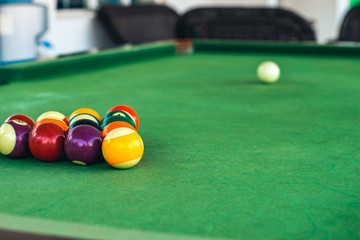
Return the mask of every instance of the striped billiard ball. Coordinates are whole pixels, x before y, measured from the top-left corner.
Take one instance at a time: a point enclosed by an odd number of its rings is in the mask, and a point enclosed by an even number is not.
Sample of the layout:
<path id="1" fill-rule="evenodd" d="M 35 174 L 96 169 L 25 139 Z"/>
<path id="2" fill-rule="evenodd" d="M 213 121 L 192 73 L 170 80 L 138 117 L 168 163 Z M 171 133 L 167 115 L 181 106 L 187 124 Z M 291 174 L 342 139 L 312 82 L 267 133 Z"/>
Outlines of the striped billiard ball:
<path id="1" fill-rule="evenodd" d="M 27 123 L 31 128 L 31 129 L 33 128 L 35 124 L 33 120 L 29 117 L 25 115 L 20 114 L 17 114 L 13 115 L 9 117 L 4 121 L 6 122 L 12 120 L 19 120 Z"/>
<path id="2" fill-rule="evenodd" d="M 129 128 L 134 130 L 135 131 L 137 130 L 130 124 L 126 122 L 121 121 L 117 121 L 109 124 L 102 130 L 101 134 L 104 139 L 108 133 L 117 128 Z"/>
<path id="3" fill-rule="evenodd" d="M 129 114 L 135 123 L 136 127 L 136 130 L 138 130 L 140 122 L 139 123 L 139 118 L 137 112 L 136 114 L 135 110 L 128 106 L 124 105 L 117 105 L 119 106 L 115 106 L 108 111 L 107 113 L 114 111 L 119 110 L 123 111 Z"/>
<path id="4" fill-rule="evenodd" d="M 77 115 L 82 114 L 89 114 L 93 116 L 98 119 L 99 122 L 103 121 L 102 120 L 100 116 L 95 110 L 88 108 L 82 108 L 78 109 L 71 113 L 71 115 L 69 117 L 69 121 L 74 117 Z"/>
<path id="5" fill-rule="evenodd" d="M 83 114 L 79 114 L 72 117 L 69 121 L 69 126 L 70 126 L 75 122 L 79 120 L 89 120 L 93 122 L 97 125 L 100 126 L 100 121 L 94 116 L 90 114 L 84 113 Z"/>
<path id="6" fill-rule="evenodd" d="M 31 131 L 31 127 L 25 122 L 17 120 L 10 120 L 1 125 L 0 130 L 0 152 L 4 155 L 10 158 L 22 158 L 27 156 L 29 152 L 28 145 L 28 141 L 29 135 Z"/>
<path id="7" fill-rule="evenodd" d="M 100 131 L 101 131 L 100 124 L 100 123 L 97 118 L 89 114 L 81 114 L 74 116 L 69 122 L 69 130 L 70 130 L 80 125 L 89 125 L 94 127 Z"/>
<path id="8" fill-rule="evenodd" d="M 102 150 L 104 158 L 112 167 L 120 169 L 127 169 L 132 167 L 136 165 L 141 159 L 143 155 L 144 151 L 144 147 L 143 142 L 139 134 L 135 130 L 128 128 L 116 128 L 107 134 L 103 141 L 102 146 Z"/>
<path id="9" fill-rule="evenodd" d="M 42 114 L 38 117 L 36 121 L 38 121 L 45 118 L 52 118 L 64 121 L 67 125 L 68 123 L 68 118 L 67 120 L 66 116 L 59 112 L 55 111 L 50 111 L 46 112 Z"/>
<path id="10" fill-rule="evenodd" d="M 129 115 L 129 114 L 126 113 L 122 111 L 114 111 L 109 113 L 114 113 L 114 115 L 110 115 L 103 119 L 103 121 L 101 124 L 101 129 L 103 129 L 108 125 L 113 122 L 119 121 L 126 122 L 130 124 L 136 129 L 136 125 L 135 123 Z"/>

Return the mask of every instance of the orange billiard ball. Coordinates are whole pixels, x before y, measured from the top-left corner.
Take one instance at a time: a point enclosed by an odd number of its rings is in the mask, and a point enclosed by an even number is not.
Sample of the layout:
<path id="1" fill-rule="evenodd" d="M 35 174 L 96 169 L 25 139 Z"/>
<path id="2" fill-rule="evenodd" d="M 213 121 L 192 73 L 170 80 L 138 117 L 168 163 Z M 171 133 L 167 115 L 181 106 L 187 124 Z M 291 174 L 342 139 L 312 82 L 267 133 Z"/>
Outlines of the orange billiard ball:
<path id="1" fill-rule="evenodd" d="M 69 128 L 67 124 L 63 121 L 58 119 L 50 118 L 44 118 L 42 119 L 41 119 L 36 122 L 34 127 L 43 123 L 49 122 L 54 123 L 59 126 L 63 129 L 63 131 L 67 132 L 68 128 Z"/>

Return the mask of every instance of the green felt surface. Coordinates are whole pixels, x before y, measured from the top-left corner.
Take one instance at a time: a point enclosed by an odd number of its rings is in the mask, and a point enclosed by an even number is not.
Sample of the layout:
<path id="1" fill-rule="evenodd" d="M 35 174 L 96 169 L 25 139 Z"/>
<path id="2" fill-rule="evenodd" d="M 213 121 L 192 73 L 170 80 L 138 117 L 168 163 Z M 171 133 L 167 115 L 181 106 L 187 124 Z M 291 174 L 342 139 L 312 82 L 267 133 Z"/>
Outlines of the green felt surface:
<path id="1" fill-rule="evenodd" d="M 54 221 L 65 225 L 50 224 L 54 234 L 69 236 L 82 236 L 70 224 L 111 229 L 93 236 L 97 238 L 119 237 L 131 238 L 135 232 L 139 238 L 159 239 L 160 235 L 192 238 L 201 237 L 239 239 L 359 239 L 360 211 L 359 153 L 360 93 L 360 58 L 343 56 L 236 52 L 198 52 L 188 55 L 173 55 L 98 69 L 90 72 L 84 71 L 65 76 L 55 75 L 37 80 L 11 82 L 0 87 L 1 100 L 0 113 L 1 120 L 14 113 L 27 114 L 34 118 L 48 110 L 56 110 L 68 115 L 78 107 L 91 107 L 103 115 L 114 105 L 125 104 L 134 108 L 140 116 L 140 131 L 145 147 L 144 157 L 135 168 L 123 171 L 113 169 L 104 163 L 87 167 L 77 166 L 65 160 L 50 164 L 42 163 L 33 158 L 13 160 L 0 156 L 0 227 L 29 231 L 27 221 Z M 261 84 L 256 78 L 256 68 L 264 60 L 274 60 L 281 66 L 281 80 L 273 85 Z"/>
<path id="2" fill-rule="evenodd" d="M 34 62 L 30 62 L 22 64 L 15 64 L 0 68 L 0 84 L 16 81 L 35 80 L 42 79 L 47 77 L 52 78 L 54 75 L 66 77 L 68 75 L 79 73 L 83 73 L 85 70 L 89 75 L 92 72 L 97 70 L 114 66 L 118 67 L 123 65 L 145 61 L 149 59 L 161 58 L 166 56 L 173 55 L 175 50 L 175 45 L 171 42 L 158 42 L 160 43 L 155 43 L 137 46 L 131 46 L 107 50 L 94 54 L 86 54 L 75 57 L 65 57 L 61 59 L 49 60 Z"/>

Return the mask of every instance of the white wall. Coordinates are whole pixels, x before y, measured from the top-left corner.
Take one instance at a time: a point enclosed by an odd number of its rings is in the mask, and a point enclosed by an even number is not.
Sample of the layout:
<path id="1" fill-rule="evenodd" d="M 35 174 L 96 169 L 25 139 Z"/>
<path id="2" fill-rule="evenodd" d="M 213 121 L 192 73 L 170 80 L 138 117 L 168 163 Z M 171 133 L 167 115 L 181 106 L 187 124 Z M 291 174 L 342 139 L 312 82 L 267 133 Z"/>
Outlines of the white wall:
<path id="1" fill-rule="evenodd" d="M 342 20 L 347 11 L 350 4 L 350 0 L 281 0 L 280 6 L 296 12 L 311 22 L 312 22 L 314 28 L 319 42 L 325 42 L 336 39 L 338 36 Z"/>
<path id="2" fill-rule="evenodd" d="M 50 42 L 53 46 L 52 50 L 39 52 L 42 58 L 51 57 L 61 55 L 71 54 L 83 52 L 98 48 L 103 48 L 113 46 L 113 44 L 101 25 L 95 20 L 96 16 L 96 12 L 89 10 L 66 10 L 56 11 L 56 0 L 35 0 L 34 2 L 47 6 L 48 12 L 48 30 L 42 38 L 42 40 Z"/>
<path id="3" fill-rule="evenodd" d="M 54 22 L 52 33 L 50 37 L 55 47 L 57 54 L 67 54 L 79 52 L 84 52 L 88 51 L 92 49 L 110 47 L 112 43 L 103 28 L 98 21 L 95 20 L 96 17 L 95 12 L 91 11 L 75 10 L 62 10 L 57 13 L 56 18 Z"/>
<path id="4" fill-rule="evenodd" d="M 162 3 L 167 5 L 173 8 L 179 13 L 183 13 L 193 8 L 199 7 L 210 6 L 263 6 L 274 2 L 274 0 L 220 0 L 155 0 L 156 3 Z M 275 3 L 277 2 L 276 0 Z"/>

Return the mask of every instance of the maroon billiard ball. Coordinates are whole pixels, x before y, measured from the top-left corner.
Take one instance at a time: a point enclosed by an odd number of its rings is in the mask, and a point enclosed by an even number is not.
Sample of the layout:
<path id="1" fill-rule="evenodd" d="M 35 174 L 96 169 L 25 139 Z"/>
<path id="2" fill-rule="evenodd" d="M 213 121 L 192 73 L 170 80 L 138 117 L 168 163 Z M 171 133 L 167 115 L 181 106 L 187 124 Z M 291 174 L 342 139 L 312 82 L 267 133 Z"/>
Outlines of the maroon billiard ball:
<path id="1" fill-rule="evenodd" d="M 17 115 L 13 115 L 9 117 L 4 121 L 6 122 L 12 120 L 19 120 L 27 123 L 31 128 L 32 130 L 33 128 L 35 123 L 34 122 L 31 118 L 25 115 L 19 114 L 15 114 Z"/>
<path id="2" fill-rule="evenodd" d="M 29 153 L 28 142 L 29 135 L 31 131 L 31 127 L 25 122 L 17 120 L 11 120 L 5 122 L 0 128 L 0 152 L 4 155 L 10 158 L 22 158 L 28 156 Z"/>
<path id="3" fill-rule="evenodd" d="M 30 151 L 34 157 L 41 161 L 46 162 L 52 162 L 58 160 L 62 156 L 65 137 L 65 133 L 61 127 L 54 123 L 47 122 L 38 125 L 32 130 L 29 139 L 29 145 Z"/>
<path id="4" fill-rule="evenodd" d="M 102 138 L 101 134 L 98 129 L 92 126 L 88 125 L 79 125 L 69 130 L 65 140 L 64 146 L 65 152 L 67 156 L 73 163 L 81 165 L 89 165 L 94 163 L 100 159 L 101 153 Z"/>

